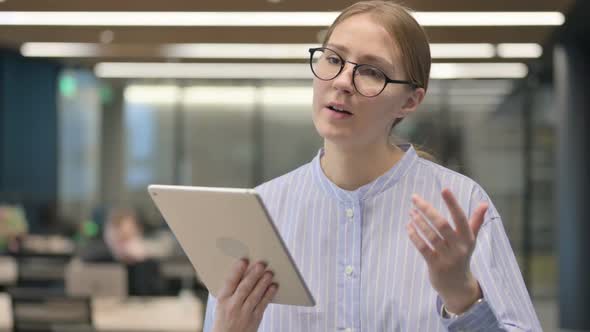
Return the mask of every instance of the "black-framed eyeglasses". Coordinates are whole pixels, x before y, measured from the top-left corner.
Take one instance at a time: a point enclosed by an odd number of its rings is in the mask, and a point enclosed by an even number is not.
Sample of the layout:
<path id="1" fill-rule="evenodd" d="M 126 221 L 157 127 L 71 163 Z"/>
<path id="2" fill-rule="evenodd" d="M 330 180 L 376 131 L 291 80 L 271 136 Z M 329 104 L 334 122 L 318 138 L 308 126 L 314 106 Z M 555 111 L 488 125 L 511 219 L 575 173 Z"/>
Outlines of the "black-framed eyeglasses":
<path id="1" fill-rule="evenodd" d="M 328 81 L 337 77 L 343 70 L 346 63 L 353 64 L 353 85 L 358 93 L 366 97 L 374 97 L 380 94 L 384 90 L 388 83 L 403 84 L 409 85 L 413 89 L 420 87 L 420 85 L 414 82 L 402 80 L 396 80 L 390 79 L 380 68 L 367 64 L 360 64 L 345 60 L 335 51 L 325 47 L 310 48 L 310 66 L 313 73 L 320 80 Z"/>

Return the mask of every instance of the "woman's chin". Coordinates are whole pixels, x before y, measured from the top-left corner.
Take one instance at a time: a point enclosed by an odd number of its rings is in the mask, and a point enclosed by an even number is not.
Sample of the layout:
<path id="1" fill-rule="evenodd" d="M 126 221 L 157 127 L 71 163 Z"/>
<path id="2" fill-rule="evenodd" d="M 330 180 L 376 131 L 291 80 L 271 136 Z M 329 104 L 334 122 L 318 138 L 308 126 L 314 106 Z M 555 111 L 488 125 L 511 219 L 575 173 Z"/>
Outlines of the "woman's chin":
<path id="1" fill-rule="evenodd" d="M 314 124 L 317 132 L 324 140 L 333 144 L 346 146 L 349 145 L 354 145 L 358 139 L 358 135 L 355 135 L 353 130 L 349 127 L 340 127 L 329 124 L 331 123 L 319 122 L 321 123 L 315 122 Z"/>
<path id="2" fill-rule="evenodd" d="M 331 132 L 320 133 L 320 136 L 322 136 L 324 140 L 333 144 L 340 145 L 349 145 L 354 143 L 353 135 L 349 133 L 330 131 Z"/>

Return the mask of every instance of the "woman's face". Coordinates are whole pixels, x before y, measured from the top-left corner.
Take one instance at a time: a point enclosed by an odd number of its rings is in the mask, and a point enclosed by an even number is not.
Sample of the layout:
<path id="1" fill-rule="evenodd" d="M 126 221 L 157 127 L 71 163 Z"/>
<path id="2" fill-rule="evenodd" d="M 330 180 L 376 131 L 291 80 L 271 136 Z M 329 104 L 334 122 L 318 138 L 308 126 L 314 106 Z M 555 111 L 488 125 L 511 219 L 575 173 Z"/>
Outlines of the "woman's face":
<path id="1" fill-rule="evenodd" d="M 372 144 L 387 143 L 391 125 L 396 118 L 404 117 L 415 109 L 422 100 L 424 89 L 413 90 L 406 85 L 390 84 L 376 97 L 366 97 L 356 92 L 352 79 L 353 64 L 347 63 L 341 73 L 334 80 L 324 81 L 314 77 L 313 119 L 317 131 L 326 140 L 335 144 L 352 147 L 362 147 Z M 346 61 L 357 63 L 374 65 L 380 69 L 391 79 L 403 80 L 407 79 L 403 73 L 403 69 L 397 45 L 389 33 L 368 14 L 359 14 L 346 19 L 336 26 L 326 46 L 335 51 Z M 330 109 L 330 105 L 345 110 L 352 114 L 343 114 Z"/>

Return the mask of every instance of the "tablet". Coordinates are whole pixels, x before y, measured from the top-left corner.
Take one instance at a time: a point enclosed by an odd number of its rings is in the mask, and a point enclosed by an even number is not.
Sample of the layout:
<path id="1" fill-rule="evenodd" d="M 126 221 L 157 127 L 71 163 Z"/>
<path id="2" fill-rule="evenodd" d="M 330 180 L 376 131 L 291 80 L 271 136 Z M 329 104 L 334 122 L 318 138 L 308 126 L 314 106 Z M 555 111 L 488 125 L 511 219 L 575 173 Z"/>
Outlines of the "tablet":
<path id="1" fill-rule="evenodd" d="M 315 306 L 315 301 L 275 226 L 260 197 L 254 189 L 245 189 L 200 187 L 155 185 L 150 185 L 147 190 L 195 269 L 200 279 L 216 298 L 235 261 L 246 257 L 250 262 L 265 261 L 274 275 L 274 281 L 280 285 L 272 303 L 305 306 Z"/>

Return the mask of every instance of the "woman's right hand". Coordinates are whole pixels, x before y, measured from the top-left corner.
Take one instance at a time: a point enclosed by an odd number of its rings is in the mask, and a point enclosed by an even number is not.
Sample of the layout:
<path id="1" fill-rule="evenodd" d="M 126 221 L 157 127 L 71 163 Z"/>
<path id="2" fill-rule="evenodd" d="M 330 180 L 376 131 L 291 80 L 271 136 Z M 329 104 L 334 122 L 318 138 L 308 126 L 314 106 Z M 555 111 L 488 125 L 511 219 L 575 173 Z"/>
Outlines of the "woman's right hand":
<path id="1" fill-rule="evenodd" d="M 239 260 L 233 267 L 218 295 L 216 308 L 215 319 L 213 327 L 213 332 L 250 331 L 257 331 L 265 310 L 269 303 L 275 295 L 279 286 L 272 283 L 273 275 L 271 271 L 266 271 L 266 265 L 260 262 L 249 266 L 247 260 Z"/>

